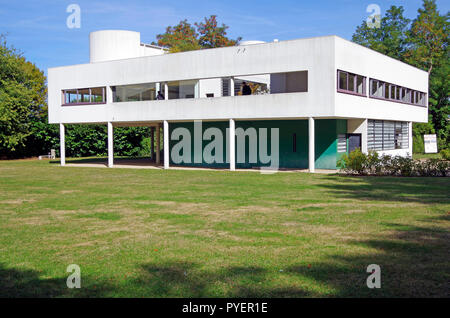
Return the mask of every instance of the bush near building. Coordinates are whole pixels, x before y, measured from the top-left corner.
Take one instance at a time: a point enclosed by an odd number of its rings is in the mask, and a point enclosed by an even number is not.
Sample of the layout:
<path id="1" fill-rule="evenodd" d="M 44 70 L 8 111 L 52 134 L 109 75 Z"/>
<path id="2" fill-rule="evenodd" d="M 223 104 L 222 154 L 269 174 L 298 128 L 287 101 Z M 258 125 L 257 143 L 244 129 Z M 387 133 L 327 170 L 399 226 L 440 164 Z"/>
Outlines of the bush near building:
<path id="1" fill-rule="evenodd" d="M 374 151 L 370 151 L 366 154 L 357 149 L 350 153 L 342 156 L 338 162 L 338 166 L 344 173 L 356 175 L 396 176 L 413 177 L 411 176 L 430 177 L 441 177 L 450 176 L 450 170 L 449 151 L 447 150 L 441 153 L 442 158 L 434 158 L 422 160 L 418 160 L 407 157 L 384 155 L 380 155 Z"/>

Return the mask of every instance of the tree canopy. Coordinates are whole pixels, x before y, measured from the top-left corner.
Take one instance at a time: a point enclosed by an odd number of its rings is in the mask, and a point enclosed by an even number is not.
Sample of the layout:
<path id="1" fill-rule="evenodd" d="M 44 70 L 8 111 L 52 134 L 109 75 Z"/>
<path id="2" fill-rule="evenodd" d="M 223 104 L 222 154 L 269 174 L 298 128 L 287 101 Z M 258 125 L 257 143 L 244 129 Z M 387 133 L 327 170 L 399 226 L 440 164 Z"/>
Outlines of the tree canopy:
<path id="1" fill-rule="evenodd" d="M 191 25 L 186 19 L 181 21 L 175 26 L 168 26 L 165 33 L 157 35 L 157 45 L 169 48 L 171 53 L 195 50 L 209 48 L 213 48 L 231 46 L 238 44 L 241 38 L 233 39 L 227 38 L 227 30 L 229 27 L 224 24 L 218 27 L 217 16 L 212 14 L 209 18 L 204 17 L 204 21 Z"/>
<path id="2" fill-rule="evenodd" d="M 31 123 L 33 119 L 39 118 L 45 114 L 47 109 L 46 104 L 46 97 L 47 91 L 45 74 L 33 64 L 25 59 L 20 52 L 7 44 L 5 37 L 0 35 L 0 153 L 6 155 L 19 149 L 25 147 L 25 142 L 27 138 L 31 133 Z"/>
<path id="3" fill-rule="evenodd" d="M 449 87 L 450 59 L 448 43 L 449 39 L 449 13 L 442 15 L 437 9 L 435 0 L 424 0 L 422 6 L 418 11 L 418 16 L 412 22 L 403 16 L 403 7 L 392 6 L 381 20 L 380 28 L 369 28 L 365 22 L 358 26 L 352 38 L 353 41 L 377 51 L 410 64 L 428 72 L 429 76 L 429 108 L 430 120 L 428 124 L 414 124 L 413 128 L 415 141 L 414 145 L 416 152 L 423 149 L 422 134 L 427 133 L 436 133 L 439 141 L 439 149 L 448 148 L 450 141 L 450 127 L 448 117 L 450 113 L 449 99 L 450 93 Z"/>
<path id="4" fill-rule="evenodd" d="M 365 21 L 359 26 L 357 28 L 352 38 L 353 41 L 389 56 L 400 60 L 404 60 L 404 55 L 408 47 L 408 38 L 407 33 L 410 22 L 411 21 L 403 16 L 404 8 L 402 7 L 391 6 L 389 10 L 386 11 L 386 15 L 381 19 L 379 28 L 370 28 Z"/>

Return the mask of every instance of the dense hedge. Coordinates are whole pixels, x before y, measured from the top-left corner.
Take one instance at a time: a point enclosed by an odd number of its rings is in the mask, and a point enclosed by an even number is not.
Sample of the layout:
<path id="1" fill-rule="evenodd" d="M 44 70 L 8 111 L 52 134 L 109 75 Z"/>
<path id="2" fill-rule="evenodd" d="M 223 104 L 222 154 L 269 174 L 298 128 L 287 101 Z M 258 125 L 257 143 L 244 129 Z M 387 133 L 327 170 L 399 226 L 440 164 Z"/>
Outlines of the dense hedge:
<path id="1" fill-rule="evenodd" d="M 66 156 L 71 157 L 104 156 L 107 155 L 107 129 L 106 125 L 66 125 L 65 143 L 66 149 Z M 42 120 L 33 122 L 31 128 L 32 133 L 28 138 L 24 147 L 20 147 L 15 153 L 15 157 L 28 157 L 46 154 L 55 148 L 57 156 L 59 156 L 59 126 L 46 123 L 46 120 Z M 149 156 L 151 147 L 150 142 L 150 127 L 118 127 L 114 129 L 114 154 L 117 156 Z"/>
<path id="2" fill-rule="evenodd" d="M 344 154 L 338 162 L 338 167 L 344 172 L 349 174 L 364 175 L 379 175 L 402 176 L 450 176 L 450 162 L 448 158 L 438 159 L 417 160 L 407 157 L 385 155 L 379 156 L 377 152 L 371 151 L 367 154 L 363 153 L 358 149 L 357 149 L 349 154 Z M 448 155 L 446 152 L 444 156 Z"/>

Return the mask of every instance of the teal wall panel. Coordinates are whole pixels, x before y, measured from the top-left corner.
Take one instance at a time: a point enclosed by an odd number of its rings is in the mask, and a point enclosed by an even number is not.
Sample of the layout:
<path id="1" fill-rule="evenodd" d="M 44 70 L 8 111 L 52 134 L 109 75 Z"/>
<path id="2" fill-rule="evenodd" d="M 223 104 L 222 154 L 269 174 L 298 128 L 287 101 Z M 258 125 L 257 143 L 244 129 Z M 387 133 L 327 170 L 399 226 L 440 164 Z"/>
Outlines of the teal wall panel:
<path id="1" fill-rule="evenodd" d="M 271 139 L 271 128 L 279 128 L 279 168 L 308 168 L 308 120 L 280 120 L 274 121 L 270 121 L 235 121 L 236 129 L 241 128 L 246 131 L 250 128 L 256 129 L 257 137 L 258 141 L 256 149 L 257 158 L 255 163 L 250 162 L 249 137 L 245 137 L 245 159 L 243 163 L 236 161 L 236 168 L 252 168 L 266 166 L 270 165 L 261 163 L 259 151 L 260 128 L 267 128 L 267 146 L 269 154 L 272 148 Z M 346 120 L 340 120 L 329 119 L 325 120 L 315 120 L 315 129 L 316 133 L 315 154 L 316 158 L 315 163 L 317 169 L 336 169 L 337 153 L 337 134 L 342 133 L 346 133 L 347 127 Z M 223 154 L 219 162 L 209 163 L 205 162 L 203 155 L 204 149 L 212 140 L 201 140 L 201 148 L 194 147 L 194 122 L 180 123 L 170 123 L 169 127 L 170 135 L 177 128 L 184 128 L 188 130 L 191 137 L 190 158 L 188 162 L 178 163 L 176 165 L 189 166 L 217 167 L 226 168 L 229 166 L 227 158 L 227 149 L 226 142 L 227 134 L 226 130 L 229 126 L 229 122 L 202 122 L 202 135 L 209 128 L 215 127 L 219 129 L 223 137 L 222 145 L 223 149 Z M 169 142 L 171 151 L 174 146 L 180 141 L 171 139 Z M 195 158 L 201 159 L 201 162 L 195 162 Z M 170 165 L 174 165 L 171 155 Z"/>
<path id="2" fill-rule="evenodd" d="M 347 130 L 347 120 L 326 119 L 321 120 L 315 120 L 315 169 L 337 169 L 336 165 L 338 160 L 337 145 L 337 134 L 345 134 Z"/>

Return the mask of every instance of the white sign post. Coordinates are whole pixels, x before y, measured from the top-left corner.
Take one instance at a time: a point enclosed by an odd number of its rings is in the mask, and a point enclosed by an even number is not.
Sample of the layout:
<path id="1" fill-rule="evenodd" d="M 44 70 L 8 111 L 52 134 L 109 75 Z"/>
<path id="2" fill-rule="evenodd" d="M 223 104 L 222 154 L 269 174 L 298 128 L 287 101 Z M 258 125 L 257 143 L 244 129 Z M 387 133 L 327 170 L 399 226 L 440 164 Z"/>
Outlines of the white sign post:
<path id="1" fill-rule="evenodd" d="M 424 139 L 425 153 L 436 153 L 438 152 L 437 147 L 437 139 L 435 134 L 431 134 L 429 135 L 424 135 Z"/>

